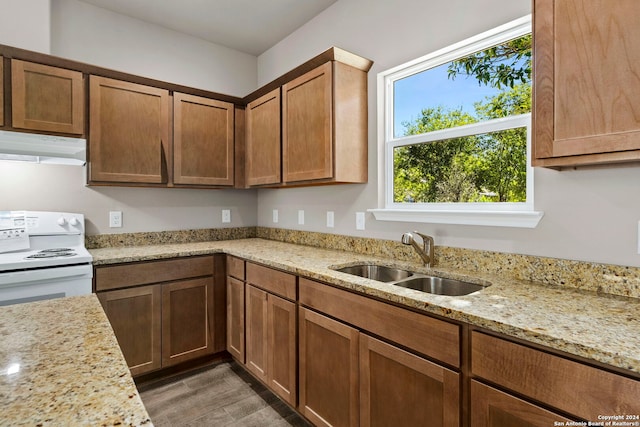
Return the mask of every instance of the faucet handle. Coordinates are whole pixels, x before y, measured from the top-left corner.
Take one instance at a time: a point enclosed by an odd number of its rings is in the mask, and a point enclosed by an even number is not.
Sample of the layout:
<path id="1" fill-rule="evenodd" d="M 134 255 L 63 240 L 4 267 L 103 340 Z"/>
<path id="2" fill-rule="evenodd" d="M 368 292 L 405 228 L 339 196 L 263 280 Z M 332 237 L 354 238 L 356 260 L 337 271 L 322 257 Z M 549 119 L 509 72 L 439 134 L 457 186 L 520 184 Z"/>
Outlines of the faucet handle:
<path id="1" fill-rule="evenodd" d="M 432 245 L 434 242 L 434 240 L 432 236 L 421 233 L 417 231 L 414 231 L 414 233 L 418 235 L 426 242 L 428 240 Z"/>

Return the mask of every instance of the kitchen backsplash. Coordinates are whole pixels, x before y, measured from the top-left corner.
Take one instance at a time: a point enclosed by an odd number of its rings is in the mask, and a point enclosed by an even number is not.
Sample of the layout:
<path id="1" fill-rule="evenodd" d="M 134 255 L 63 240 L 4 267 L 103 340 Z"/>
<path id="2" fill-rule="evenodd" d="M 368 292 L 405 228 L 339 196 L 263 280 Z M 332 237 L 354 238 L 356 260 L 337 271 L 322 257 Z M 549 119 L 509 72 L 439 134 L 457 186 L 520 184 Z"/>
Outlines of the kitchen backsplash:
<path id="1" fill-rule="evenodd" d="M 640 298 L 640 268 L 586 262 L 534 256 L 440 246 L 436 246 L 435 255 L 435 267 L 460 269 L 470 273 L 476 272 L 495 274 L 557 286 L 566 286 L 585 290 L 636 298 Z M 169 244 L 241 239 L 254 237 L 316 247 L 377 256 L 402 261 L 421 263 L 420 259 L 412 248 L 402 244 L 399 239 L 395 241 L 313 232 L 263 227 L 240 227 L 229 228 L 114 234 L 86 236 L 86 246 L 90 249 L 125 246 Z"/>

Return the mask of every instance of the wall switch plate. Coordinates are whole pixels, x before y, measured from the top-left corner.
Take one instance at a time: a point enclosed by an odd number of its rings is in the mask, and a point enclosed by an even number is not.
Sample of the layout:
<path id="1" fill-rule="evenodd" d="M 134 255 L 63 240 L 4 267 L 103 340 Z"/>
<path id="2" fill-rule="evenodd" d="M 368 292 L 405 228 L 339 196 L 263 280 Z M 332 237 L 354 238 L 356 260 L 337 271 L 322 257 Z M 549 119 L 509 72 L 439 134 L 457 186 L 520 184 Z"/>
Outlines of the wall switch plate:
<path id="1" fill-rule="evenodd" d="M 356 212 L 356 229 L 359 230 L 365 230 L 365 213 L 363 212 Z"/>
<path id="2" fill-rule="evenodd" d="M 279 213 L 277 209 L 273 209 L 272 214 L 272 222 L 274 223 L 278 223 L 279 219 Z"/>
<path id="3" fill-rule="evenodd" d="M 334 212 L 332 211 L 327 211 L 326 216 L 326 226 L 330 228 L 333 228 L 334 226 Z"/>
<path id="4" fill-rule="evenodd" d="M 305 220 L 304 215 L 304 210 L 298 210 L 298 224 L 300 225 L 304 225 Z"/>
<path id="5" fill-rule="evenodd" d="M 123 223 L 122 220 L 122 211 L 110 211 L 109 214 L 109 227 L 114 228 L 121 228 Z"/>
<path id="6" fill-rule="evenodd" d="M 231 211 L 228 209 L 223 209 L 222 212 L 222 223 L 230 223 L 231 221 Z"/>
<path id="7" fill-rule="evenodd" d="M 639 255 L 640 253 L 640 221 L 638 221 L 637 241 L 637 249 Z"/>

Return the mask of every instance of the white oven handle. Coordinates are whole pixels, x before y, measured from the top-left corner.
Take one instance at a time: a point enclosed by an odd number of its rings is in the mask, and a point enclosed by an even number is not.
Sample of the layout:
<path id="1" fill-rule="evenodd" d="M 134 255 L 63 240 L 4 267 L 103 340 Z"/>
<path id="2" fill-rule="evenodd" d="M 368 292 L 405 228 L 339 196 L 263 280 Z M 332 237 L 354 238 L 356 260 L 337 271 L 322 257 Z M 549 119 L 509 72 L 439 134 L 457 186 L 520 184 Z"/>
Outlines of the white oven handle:
<path id="1" fill-rule="evenodd" d="M 27 270 L 7 272 L 0 273 L 0 287 L 13 286 L 34 282 L 39 282 L 80 277 L 89 278 L 93 278 L 93 273 L 91 264 L 82 264 L 84 265 L 64 266 L 50 268 Z"/>

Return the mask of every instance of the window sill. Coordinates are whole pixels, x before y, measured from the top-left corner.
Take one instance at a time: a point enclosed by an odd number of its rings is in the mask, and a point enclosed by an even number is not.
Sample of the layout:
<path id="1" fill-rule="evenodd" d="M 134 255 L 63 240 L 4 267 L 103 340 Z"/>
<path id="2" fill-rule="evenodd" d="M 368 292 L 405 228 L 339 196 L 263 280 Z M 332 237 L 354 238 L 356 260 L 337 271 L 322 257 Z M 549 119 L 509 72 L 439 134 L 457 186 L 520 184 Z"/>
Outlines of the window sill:
<path id="1" fill-rule="evenodd" d="M 535 228 L 543 216 L 545 212 L 529 211 L 449 211 L 443 210 L 437 211 L 389 209 L 370 209 L 367 211 L 373 213 L 375 220 L 384 221 L 412 222 L 442 224 L 473 225 L 504 227 L 529 228 Z"/>

